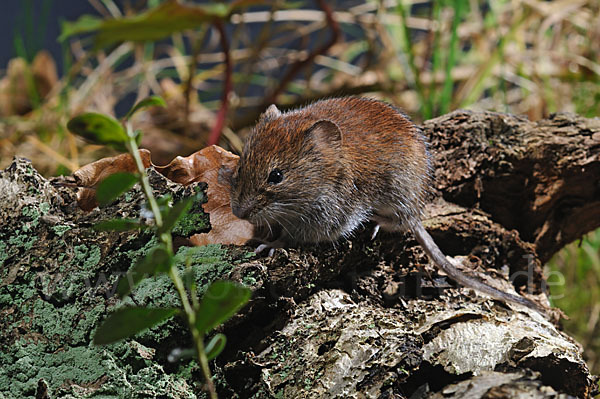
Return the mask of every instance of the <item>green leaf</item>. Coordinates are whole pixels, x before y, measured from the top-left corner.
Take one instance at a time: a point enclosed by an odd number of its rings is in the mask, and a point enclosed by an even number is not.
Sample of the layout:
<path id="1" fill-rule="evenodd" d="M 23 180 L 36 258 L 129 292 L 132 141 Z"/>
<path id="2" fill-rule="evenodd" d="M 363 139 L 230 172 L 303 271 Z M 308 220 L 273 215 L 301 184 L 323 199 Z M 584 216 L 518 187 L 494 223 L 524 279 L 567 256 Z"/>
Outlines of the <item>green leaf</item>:
<path id="1" fill-rule="evenodd" d="M 129 111 L 123 118 L 123 120 L 128 120 L 134 114 L 138 111 L 144 108 L 152 107 L 153 106 L 157 106 L 166 107 L 166 103 L 161 97 L 157 96 L 151 96 L 140 101 L 132 108 Z"/>
<path id="2" fill-rule="evenodd" d="M 67 124 L 67 128 L 73 133 L 81 136 L 95 143 L 107 145 L 122 151 L 126 149 L 124 144 L 128 141 L 128 136 L 122 125 L 112 117 L 97 113 L 85 113 L 71 119 Z"/>
<path id="3" fill-rule="evenodd" d="M 250 298 L 251 294 L 251 290 L 238 284 L 228 281 L 221 280 L 211 284 L 206 291 L 199 306 L 196 317 L 196 327 L 203 335 L 224 322 L 236 313 Z"/>
<path id="4" fill-rule="evenodd" d="M 106 345 L 133 336 L 170 318 L 180 311 L 176 308 L 157 308 L 135 307 L 125 307 L 117 310 L 112 313 L 108 317 L 96 331 L 93 338 L 94 345 Z"/>
<path id="5" fill-rule="evenodd" d="M 118 172 L 109 176 L 103 180 L 101 182 L 98 186 L 96 192 L 96 198 L 101 206 L 106 205 L 114 200 L 130 189 L 139 180 L 136 176 L 130 173 L 124 172 Z"/>
<path id="6" fill-rule="evenodd" d="M 271 5 L 274 0 L 236 0 L 226 4 L 222 3 L 210 4 L 184 4 L 176 0 L 167 0 L 141 14 L 129 17 L 105 19 L 84 15 L 74 22 L 66 22 L 62 24 L 62 31 L 58 41 L 63 41 L 71 36 L 82 33 L 96 33 L 95 44 L 97 48 L 102 48 L 118 42 L 129 41 L 153 41 L 165 38 L 175 33 L 196 28 L 205 23 L 212 23 L 216 20 L 226 20 L 237 10 L 254 5 L 266 4 Z"/>
<path id="7" fill-rule="evenodd" d="M 195 349 L 193 348 L 174 348 L 169 354 L 167 358 L 167 359 L 170 363 L 174 363 L 179 361 L 185 359 L 197 358 L 197 353 Z"/>
<path id="8" fill-rule="evenodd" d="M 135 219 L 112 219 L 96 223 L 93 227 L 94 230 L 99 231 L 125 231 L 139 229 L 144 227 L 139 220 Z"/>
<path id="9" fill-rule="evenodd" d="M 167 272 L 174 262 L 174 257 L 169 253 L 164 245 L 160 245 L 155 247 L 143 258 L 137 262 L 135 266 L 124 275 L 120 279 L 117 286 L 117 295 L 122 298 L 129 294 L 144 278 L 163 272 Z"/>
<path id="10" fill-rule="evenodd" d="M 142 134 L 141 130 L 137 129 L 136 129 L 133 134 L 133 137 L 135 141 L 137 146 L 139 147 L 141 143 L 142 138 Z"/>
<path id="11" fill-rule="evenodd" d="M 166 194 L 157 198 L 156 201 L 160 209 L 162 214 L 164 214 L 165 210 L 169 209 L 168 203 L 172 201 L 172 197 L 171 194 Z"/>
<path id="12" fill-rule="evenodd" d="M 227 340 L 225 334 L 219 333 L 213 337 L 205 347 L 205 351 L 207 356 L 208 361 L 209 361 L 217 357 L 223 350 L 226 344 Z"/>
<path id="13" fill-rule="evenodd" d="M 189 210 L 192 205 L 194 201 L 195 197 L 188 197 L 176 203 L 173 207 L 168 209 L 164 217 L 163 224 L 158 233 L 159 235 L 165 232 L 171 231 L 179 219 Z"/>
<path id="14" fill-rule="evenodd" d="M 190 266 L 188 266 L 183 273 L 182 278 L 184 282 L 185 286 L 188 291 L 192 291 L 192 287 L 194 286 L 195 282 L 194 277 L 195 279 L 195 273 L 194 269 Z M 188 263 L 192 260 L 188 258 Z"/>
<path id="15" fill-rule="evenodd" d="M 241 8 L 256 4 L 267 4 L 273 2 L 266 0 L 242 0 L 234 1 L 228 5 L 222 3 L 214 4 L 184 4 L 176 0 L 166 0 L 156 7 L 136 16 L 123 18 L 105 20 L 97 29 L 98 33 L 96 37 L 96 47 L 102 48 L 117 42 L 128 41 L 153 41 L 165 38 L 175 33 L 197 28 L 203 23 L 212 23 L 216 20 L 225 20 L 235 11 Z"/>
<path id="16" fill-rule="evenodd" d="M 155 41 L 169 36 L 175 33 L 190 29 L 197 28 L 200 24 L 212 22 L 214 18 L 220 17 L 219 13 L 211 13 L 211 10 L 195 5 L 184 5 L 175 0 L 168 0 L 163 2 L 158 6 L 139 15 L 132 17 L 105 20 L 99 28 L 96 40 L 96 47 L 102 48 L 117 42 L 128 41 Z"/>
<path id="17" fill-rule="evenodd" d="M 63 21 L 61 24 L 61 33 L 57 40 L 60 42 L 64 42 L 68 38 L 74 35 L 96 31 L 100 28 L 103 22 L 101 18 L 89 15 L 82 15 L 77 21 L 73 22 L 69 22 Z"/>

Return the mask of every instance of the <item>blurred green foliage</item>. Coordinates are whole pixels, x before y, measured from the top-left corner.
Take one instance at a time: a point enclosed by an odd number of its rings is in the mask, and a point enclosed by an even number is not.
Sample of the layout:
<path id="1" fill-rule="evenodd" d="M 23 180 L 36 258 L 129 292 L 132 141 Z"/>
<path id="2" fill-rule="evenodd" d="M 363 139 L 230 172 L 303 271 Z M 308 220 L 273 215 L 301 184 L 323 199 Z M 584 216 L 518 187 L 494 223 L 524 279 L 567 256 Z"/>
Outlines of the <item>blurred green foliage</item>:
<path id="1" fill-rule="evenodd" d="M 554 256 L 552 260 L 548 263 L 550 292 L 552 304 L 562 309 L 569 318 L 563 321 L 564 328 L 575 337 L 584 347 L 584 354 L 589 366 L 593 373 L 600 374 L 600 230 L 596 230 L 580 240 L 570 244 Z"/>

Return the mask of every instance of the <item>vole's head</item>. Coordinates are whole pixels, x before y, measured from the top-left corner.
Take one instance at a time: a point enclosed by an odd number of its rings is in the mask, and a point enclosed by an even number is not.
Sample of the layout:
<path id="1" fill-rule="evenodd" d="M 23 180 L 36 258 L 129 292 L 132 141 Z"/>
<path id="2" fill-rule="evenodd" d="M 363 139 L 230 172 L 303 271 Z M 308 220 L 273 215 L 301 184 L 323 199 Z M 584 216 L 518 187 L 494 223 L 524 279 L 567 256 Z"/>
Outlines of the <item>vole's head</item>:
<path id="1" fill-rule="evenodd" d="M 258 226 L 269 226 L 277 223 L 284 229 L 293 231 L 293 223 L 301 223 L 308 229 L 313 214 L 318 212 L 324 198 L 331 197 L 333 189 L 345 180 L 345 170 L 341 148 L 342 138 L 340 130 L 333 122 L 316 118 L 302 110 L 282 114 L 273 104 L 261 117 L 258 123 L 248 138 L 238 164 L 231 177 L 231 203 L 233 214 Z"/>

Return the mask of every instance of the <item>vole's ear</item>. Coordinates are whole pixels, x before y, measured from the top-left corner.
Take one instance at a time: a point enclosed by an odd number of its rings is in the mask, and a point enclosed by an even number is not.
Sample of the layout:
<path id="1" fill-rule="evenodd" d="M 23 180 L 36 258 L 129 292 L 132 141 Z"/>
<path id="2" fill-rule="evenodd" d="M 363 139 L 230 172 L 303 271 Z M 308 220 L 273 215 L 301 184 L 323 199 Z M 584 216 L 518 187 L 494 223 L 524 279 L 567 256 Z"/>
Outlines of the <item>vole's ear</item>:
<path id="1" fill-rule="evenodd" d="M 260 117 L 260 120 L 269 120 L 274 119 L 281 116 L 282 115 L 280 110 L 275 106 L 277 105 L 271 104 L 267 109 Z"/>
<path id="2" fill-rule="evenodd" d="M 333 122 L 328 120 L 320 120 L 313 124 L 306 132 L 306 138 L 315 141 L 318 145 L 322 144 L 331 147 L 341 147 L 342 139 L 342 135 L 341 131 L 337 125 Z"/>

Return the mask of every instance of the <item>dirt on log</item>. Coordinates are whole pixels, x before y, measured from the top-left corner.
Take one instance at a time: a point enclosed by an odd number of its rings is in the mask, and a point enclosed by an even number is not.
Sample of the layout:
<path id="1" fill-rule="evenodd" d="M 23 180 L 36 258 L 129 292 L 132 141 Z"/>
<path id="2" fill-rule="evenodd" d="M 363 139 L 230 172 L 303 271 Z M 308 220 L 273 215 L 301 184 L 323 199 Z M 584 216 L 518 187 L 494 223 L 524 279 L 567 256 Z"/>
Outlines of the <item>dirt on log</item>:
<path id="1" fill-rule="evenodd" d="M 368 225 L 351 239 L 328 245 L 280 249 L 270 258 L 254 256 L 252 248 L 214 245 L 193 248 L 180 246 L 177 265 L 182 268 L 191 260 L 200 292 L 212 279 L 229 278 L 251 287 L 253 292 L 251 303 L 221 329 L 228 336 L 227 348 L 212 364 L 220 398 L 372 398 L 590 397 L 597 392 L 596 378 L 590 374 L 577 343 L 558 329 L 556 318 L 547 318 L 530 309 L 495 301 L 475 291 L 457 286 L 432 266 L 414 238 L 407 234 L 382 234 L 372 242 Z M 139 217 L 143 201 L 138 187 L 107 207 L 86 212 L 77 208 L 74 192 L 70 188 L 57 186 L 40 176 L 25 159 L 16 159 L 0 176 L 0 398 L 49 398 L 126 397 L 185 398 L 204 397 L 201 375 L 194 361 L 168 362 L 171 349 L 190 346 L 190 338 L 181 321 L 171 321 L 121 343 L 97 348 L 90 343 L 94 330 L 110 311 L 124 304 L 167 306 L 177 304 L 176 294 L 165 275 L 146 279 L 127 300 L 120 301 L 114 296 L 116 280 L 154 244 L 151 234 L 140 232 L 98 232 L 91 229 L 96 222 L 117 217 Z M 536 123 L 505 114 L 458 111 L 424 123 L 435 161 L 435 197 L 427 208 L 426 226 L 442 249 L 462 270 L 504 290 L 519 293 L 543 305 L 547 303 L 542 266 L 560 247 L 600 225 L 600 121 L 559 113 Z M 182 188 L 150 169 L 152 184 L 157 193 L 171 193 L 175 199 L 206 191 L 203 183 Z M 193 223 L 175 229 L 181 244 L 188 236 L 211 228 L 199 202 L 193 207 Z"/>

